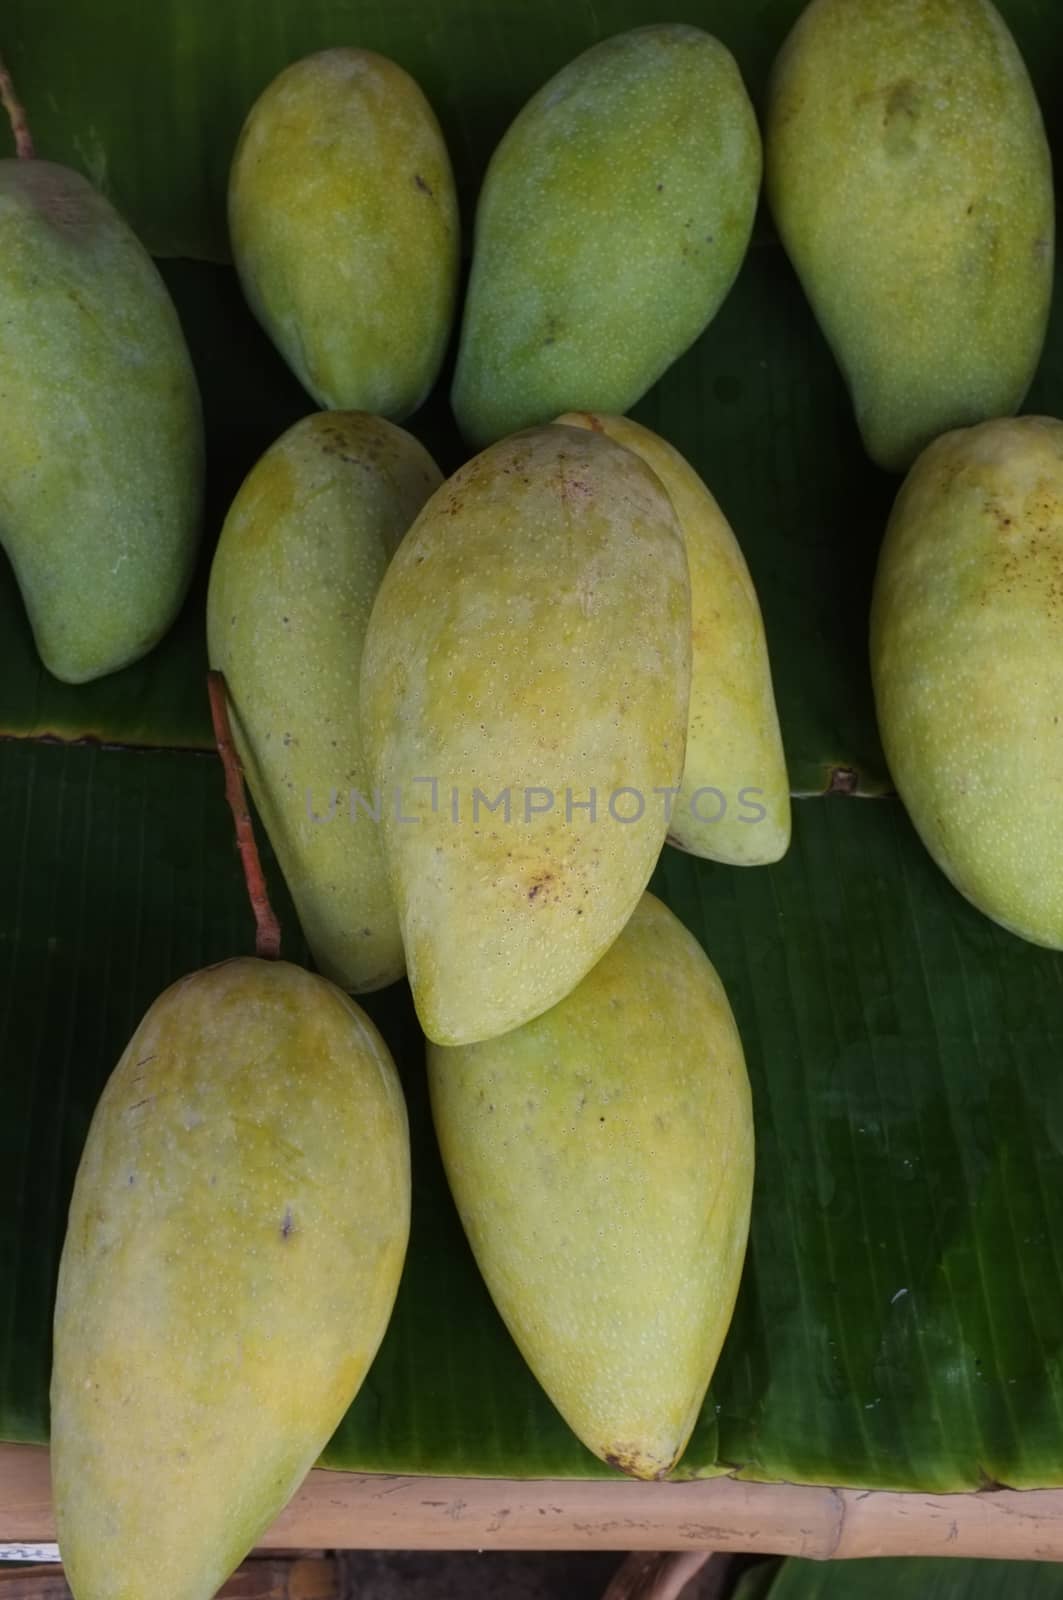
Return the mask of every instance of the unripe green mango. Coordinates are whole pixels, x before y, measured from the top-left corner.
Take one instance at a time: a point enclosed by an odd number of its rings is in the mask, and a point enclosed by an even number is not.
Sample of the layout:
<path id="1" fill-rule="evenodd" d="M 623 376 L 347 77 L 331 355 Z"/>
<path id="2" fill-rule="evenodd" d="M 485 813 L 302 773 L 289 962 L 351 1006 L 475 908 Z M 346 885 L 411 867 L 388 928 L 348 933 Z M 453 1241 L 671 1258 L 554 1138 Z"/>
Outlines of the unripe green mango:
<path id="1" fill-rule="evenodd" d="M 1032 942 L 1063 949 L 1063 744 L 1059 727 L 1063 695 L 1063 645 L 1060 631 L 1063 555 L 1063 423 L 1045 417 L 994 421 L 943 436 L 920 456 L 900 491 L 886 532 L 875 582 L 871 621 L 871 664 L 881 737 L 893 780 L 928 851 L 958 889 L 985 914 Z"/>
<path id="2" fill-rule="evenodd" d="M 668 842 L 697 856 L 740 866 L 774 862 L 784 856 L 790 841 L 790 793 L 762 618 L 754 586 L 738 541 L 712 494 L 690 464 L 663 438 L 629 418 L 569 412 L 558 422 L 600 430 L 647 461 L 668 493 L 685 539 L 690 576 L 692 619 L 692 665 L 689 721 L 683 777 L 668 826 Z"/>
<path id="3" fill-rule="evenodd" d="M 368 50 L 334 47 L 289 65 L 265 90 L 247 116 L 232 162 L 227 210 L 233 256 L 250 307 L 304 387 L 325 408 L 357 409 L 401 420 L 423 403 L 439 372 L 453 319 L 459 260 L 459 227 L 453 174 L 438 122 L 416 82 L 395 63 Z"/>
<path id="4" fill-rule="evenodd" d="M 373 1360 L 391 1313 L 407 1243 L 411 1200 L 406 1109 L 394 1064 L 378 1033 L 357 1006 L 327 981 L 285 963 L 240 958 L 193 974 L 167 990 L 147 1012 L 106 1086 L 93 1119 L 76 1180 L 59 1274 L 51 1396 L 51 1464 L 60 1551 L 75 1600 L 209 1600 L 289 1499 L 339 1423 Z"/>
<path id="5" fill-rule="evenodd" d="M 779 232 L 849 386 L 866 449 L 879 466 L 904 472 L 924 446 L 944 431 L 1017 410 L 1032 379 L 1044 340 L 1053 281 L 1054 215 L 1051 162 L 1038 104 L 1021 56 L 1005 24 L 989 0 L 812 0 L 788 37 L 774 68 L 766 126 L 766 188 Z"/>
<path id="6" fill-rule="evenodd" d="M 428 1047 L 428 1067 L 433 1115 L 447 1176 L 473 1252 L 496 1305 L 532 1371 L 579 1438 L 600 1458 L 639 1478 L 663 1478 L 680 1458 L 693 1428 L 730 1321 L 743 1265 L 750 1215 L 754 1150 L 751 1101 L 740 1038 L 721 982 L 701 947 L 665 906 L 646 893 L 617 941 L 571 993 L 547 1013 L 500 1038 L 459 1048 Z"/>
<path id="7" fill-rule="evenodd" d="M 456 417 L 467 439 L 476 446 L 575 408 L 621 413 L 629 408 L 697 338 L 719 308 L 736 277 L 750 237 L 761 176 L 761 143 L 754 113 L 731 53 L 717 40 L 690 25 L 647 26 L 600 42 L 556 74 L 523 108 L 492 157 L 478 204 L 473 258 L 452 397 Z"/>
<path id="8" fill-rule="evenodd" d="M 369 625 L 362 667 L 362 730 L 372 781 L 384 792 L 383 840 L 417 1010 L 427 1036 L 443 1044 L 467 1043 L 512 1029 L 567 994 L 620 932 L 644 890 L 667 832 L 664 789 L 680 783 L 690 682 L 690 599 L 682 535 L 662 485 L 639 458 L 598 433 L 548 425 L 503 440 L 464 466 L 431 498 L 406 537 L 383 579 Z"/>
<path id="9" fill-rule="evenodd" d="M 187 591 L 199 537 L 203 474 L 202 417 L 196 379 L 173 304 L 151 259 L 107 200 L 75 171 L 37 158 L 0 160 L 0 370 L 3 376 L 3 425 L 0 431 L 0 543 L 10 559 L 43 663 L 58 679 L 77 684 L 114 671 L 146 654 L 169 627 Z"/>
<path id="10" fill-rule="evenodd" d="M 301 419 L 266 452 L 245 480 L 226 518 L 212 567 L 207 610 L 210 664 L 225 674 L 236 746 L 257 806 L 285 877 L 315 961 L 324 974 L 346 989 L 364 993 L 397 980 L 406 970 L 398 921 L 388 882 L 361 738 L 359 692 L 362 651 L 373 601 L 389 560 L 425 501 L 443 479 L 430 456 L 412 436 L 387 421 L 359 413 L 328 412 Z"/>

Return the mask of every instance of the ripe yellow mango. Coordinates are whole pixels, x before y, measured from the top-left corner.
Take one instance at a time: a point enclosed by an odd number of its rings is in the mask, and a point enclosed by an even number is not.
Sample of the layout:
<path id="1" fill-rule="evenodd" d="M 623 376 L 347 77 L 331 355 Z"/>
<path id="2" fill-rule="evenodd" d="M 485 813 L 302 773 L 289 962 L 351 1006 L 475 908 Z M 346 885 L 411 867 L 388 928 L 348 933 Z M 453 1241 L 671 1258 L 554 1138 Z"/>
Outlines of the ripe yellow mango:
<path id="1" fill-rule="evenodd" d="M 390 558 L 418 511 L 443 479 L 428 453 L 410 435 L 387 421 L 359 413 L 330 412 L 307 416 L 281 437 L 257 463 L 237 494 L 223 528 L 211 572 L 207 616 L 210 663 L 225 674 L 236 746 L 256 804 L 278 858 L 315 961 L 323 973 L 348 991 L 367 992 L 401 978 L 405 967 L 398 921 L 388 883 L 362 746 L 359 706 L 361 656 L 372 604 Z"/>
<path id="2" fill-rule="evenodd" d="M 447 345 L 455 304 L 459 255 L 457 200 L 450 162 L 436 118 L 416 82 L 395 63 L 368 50 L 334 47 L 289 65 L 265 90 L 248 115 L 232 162 L 228 210 L 233 257 L 250 307 L 300 381 L 321 407 L 356 409 L 400 419 L 419 407 L 434 383 Z"/>
<path id="3" fill-rule="evenodd" d="M 710 491 L 688 462 L 663 438 L 629 418 L 570 412 L 558 419 L 562 424 L 594 428 L 645 459 L 667 490 L 685 538 L 691 585 L 692 665 L 689 722 L 683 778 L 668 825 L 668 842 L 697 856 L 737 865 L 767 864 L 782 858 L 790 840 L 790 794 L 763 624 L 756 593 L 738 541 Z"/>
<path id="4" fill-rule="evenodd" d="M 1063 567 L 1063 424 L 1051 418 L 1002 419 L 944 436 L 921 455 L 899 493 L 880 554 L 871 617 L 871 664 L 881 737 L 892 777 L 924 845 L 955 886 L 985 914 L 1032 942 L 1063 949 L 1063 743 L 1060 733 L 1063 681 L 1060 572 Z"/>
<path id="5" fill-rule="evenodd" d="M 1016 411 L 1033 377 L 1044 339 L 1053 280 L 1054 212 L 1051 163 L 1038 104 L 1016 44 L 990 0 L 812 0 L 786 42 L 775 66 L 766 122 L 766 187 L 779 232 L 851 390 L 858 423 L 870 456 L 883 467 L 904 472 L 924 446 L 944 431 Z"/>
<path id="6" fill-rule="evenodd" d="M 372 783 L 384 792 L 383 839 L 416 1006 L 426 1034 L 441 1044 L 458 1044 L 505 1032 L 551 1006 L 574 986 L 616 937 L 640 898 L 664 841 L 667 823 L 666 790 L 682 778 L 690 676 L 690 598 L 683 539 L 663 487 L 641 460 L 601 434 L 548 425 L 503 440 L 464 466 L 431 498 L 405 538 L 382 581 L 368 629 L 362 667 L 362 732 Z"/>
<path id="7" fill-rule="evenodd" d="M 754 1149 L 750 1090 L 739 1036 L 721 981 L 697 942 L 662 904 L 647 893 L 616 942 L 573 991 L 551 1010 L 503 1037 L 459 1048 L 428 1047 L 428 1067 L 433 1117 L 449 1182 L 469 1240 L 492 1297 L 528 1364 L 575 1433 L 596 1455 L 638 1478 L 661 1478 L 677 1463 L 695 1423 L 731 1318 L 745 1254 L 751 1203 Z"/>
<path id="8" fill-rule="evenodd" d="M 0 543 L 12 564 L 43 663 L 56 677 L 74 684 L 116 671 L 149 651 L 174 621 L 191 578 L 199 537 L 203 480 L 203 427 L 197 383 L 174 306 L 151 259 L 113 207 L 78 173 L 41 159 L 0 160 L 0 365 L 4 419 L 0 434 Z"/>
<path id="9" fill-rule="evenodd" d="M 477 447 L 575 407 L 624 413 L 700 335 L 731 289 L 750 239 L 761 178 L 761 144 L 756 119 L 734 60 L 722 43 L 693 26 L 668 24 L 640 28 L 600 42 L 563 68 L 524 106 L 492 157 L 478 203 L 473 258 L 451 401 L 464 435 Z"/>
<path id="10" fill-rule="evenodd" d="M 369 1368 L 390 1317 L 407 1243 L 410 1197 L 407 1116 L 395 1067 L 380 1036 L 357 1006 L 327 981 L 288 964 L 240 958 L 193 974 L 166 991 L 147 1012 L 105 1088 L 91 1126 L 76 1180 L 59 1274 L 51 1397 L 53 1485 L 60 1549 L 76 1600 L 209 1600 L 294 1492 L 342 1417 Z"/>

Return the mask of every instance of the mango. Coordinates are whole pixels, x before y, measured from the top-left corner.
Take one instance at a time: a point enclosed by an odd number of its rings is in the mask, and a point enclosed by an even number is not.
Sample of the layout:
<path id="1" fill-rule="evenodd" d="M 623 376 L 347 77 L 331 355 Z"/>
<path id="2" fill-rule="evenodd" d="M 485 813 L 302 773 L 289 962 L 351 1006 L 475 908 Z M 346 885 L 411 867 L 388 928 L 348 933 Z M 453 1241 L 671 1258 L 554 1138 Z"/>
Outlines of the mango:
<path id="1" fill-rule="evenodd" d="M 503 1037 L 458 1048 L 428 1047 L 431 1106 L 448 1180 L 473 1252 L 495 1304 L 532 1371 L 578 1437 L 600 1458 L 639 1478 L 663 1478 L 681 1456 L 701 1407 L 733 1310 L 746 1248 L 751 1203 L 754 1145 L 750 1091 L 740 1039 L 722 983 L 698 943 L 664 905 L 647 893 L 616 942 L 570 995 L 546 1013 Z"/>
<path id="2" fill-rule="evenodd" d="M 667 490 L 685 540 L 690 575 L 692 618 L 692 671 L 685 767 L 668 826 L 668 842 L 692 854 L 738 866 L 771 863 L 785 855 L 790 839 L 790 794 L 763 623 L 753 582 L 736 537 L 707 486 L 680 453 L 658 434 L 627 418 L 571 412 L 558 419 L 561 424 L 588 427 L 604 433 L 644 459 Z"/>
<path id="3" fill-rule="evenodd" d="M 473 258 L 452 395 L 454 412 L 466 438 L 477 447 L 571 409 L 624 413 L 698 337 L 721 306 L 738 272 L 751 234 L 761 175 L 761 145 L 756 119 L 733 57 L 719 41 L 689 25 L 647 26 L 607 39 L 578 57 L 539 90 L 509 128 L 489 163 L 477 209 Z"/>
<path id="4" fill-rule="evenodd" d="M 461 468 L 426 504 L 384 575 L 370 621 L 362 663 L 362 733 L 372 783 L 383 795 L 382 835 L 416 1006 L 426 1035 L 442 1044 L 468 1043 L 513 1029 L 568 994 L 617 936 L 643 892 L 666 836 L 668 788 L 682 775 L 690 679 L 690 597 L 683 539 L 664 488 L 641 460 L 601 434 L 550 425 L 503 440 Z"/>
<path id="5" fill-rule="evenodd" d="M 1030 383 L 1044 342 L 1053 279 L 1054 215 L 1051 162 L 1038 103 L 1016 44 L 990 0 L 811 0 L 775 62 L 766 121 L 766 188 L 778 230 L 849 387 L 866 450 L 879 466 L 903 473 L 928 443 L 943 432 L 1017 410 Z"/>
<path id="6" fill-rule="evenodd" d="M 436 117 L 416 82 L 395 63 L 368 50 L 334 47 L 289 65 L 262 93 L 246 119 L 233 159 L 227 197 L 232 254 L 249 306 L 301 383 L 322 408 L 361 410 L 400 420 L 418 408 L 435 382 L 445 351 L 455 308 L 459 254 L 457 201 L 450 161 Z"/>
<path id="7" fill-rule="evenodd" d="M 126 223 L 84 177 L 60 165 L 31 158 L 0 161 L 0 342 L 4 419 L 0 437 L 0 543 L 10 560 L 43 663 L 54 676 L 75 685 L 115 671 L 146 654 L 170 627 L 184 599 L 193 570 L 200 529 L 204 453 L 201 408 L 195 375 L 174 306 L 152 261 Z"/>
<path id="8" fill-rule="evenodd" d="M 1063 652 L 1059 631 L 1063 553 L 1063 423 L 1046 417 L 998 420 L 948 434 L 924 451 L 903 485 L 890 518 L 876 574 L 871 621 L 871 665 L 881 736 L 893 781 L 930 854 L 960 892 L 989 917 L 1034 943 L 1063 949 L 1063 751 L 1058 730 L 1063 691 Z"/>
<path id="9" fill-rule="evenodd" d="M 360 993 L 400 979 L 405 966 L 398 920 L 388 883 L 363 751 L 359 707 L 361 658 L 371 607 L 388 562 L 415 516 L 443 478 L 428 454 L 408 433 L 384 420 L 357 413 L 331 412 L 309 415 L 286 432 L 257 463 L 237 494 L 222 530 L 211 572 L 207 616 L 210 663 L 225 674 L 234 739 L 253 797 L 281 867 L 317 967 L 341 987 Z"/>
<path id="10" fill-rule="evenodd" d="M 61 1555 L 76 1600 L 209 1600 L 294 1492 L 344 1414 L 370 1366 L 391 1314 L 406 1249 L 410 1207 L 408 1131 L 401 1088 L 385 1044 L 360 1009 L 329 982 L 285 963 L 240 958 L 192 974 L 168 989 L 149 1009 L 108 1081 L 92 1121 L 74 1188 L 58 1283 L 51 1396 L 53 1489 Z"/>

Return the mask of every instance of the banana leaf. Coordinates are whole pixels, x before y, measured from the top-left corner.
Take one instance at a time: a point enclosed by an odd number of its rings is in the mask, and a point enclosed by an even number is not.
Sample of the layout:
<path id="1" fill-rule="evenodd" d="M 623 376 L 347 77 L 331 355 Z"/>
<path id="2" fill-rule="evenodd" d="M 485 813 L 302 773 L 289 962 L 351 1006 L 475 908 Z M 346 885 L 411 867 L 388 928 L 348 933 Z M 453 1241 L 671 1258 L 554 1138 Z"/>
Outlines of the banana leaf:
<path id="1" fill-rule="evenodd" d="M 680 1476 L 733 1471 L 751 1478 L 947 1491 L 999 1482 L 1021 1487 L 1063 1484 L 1063 1286 L 1057 1242 L 1063 1189 L 1063 1087 L 1053 1064 L 1063 1033 L 1063 959 L 1006 935 L 961 900 L 927 859 L 895 799 L 799 801 L 793 850 L 776 868 L 731 870 L 666 850 L 654 884 L 716 962 L 735 1007 L 753 1083 L 758 1155 L 751 1247 L 733 1326 Z M 51 1304 L 68 1196 L 94 1102 L 141 1014 L 165 985 L 202 964 L 251 949 L 252 931 L 216 759 L 184 752 L 135 752 L 9 741 L 0 751 L 0 1033 L 5 1094 L 0 1149 L 0 1438 L 45 1440 Z M 354 1469 L 517 1476 L 609 1475 L 575 1440 L 524 1366 L 483 1289 L 446 1190 L 426 1108 L 422 1044 L 404 984 L 367 1000 L 399 1062 L 410 1110 L 415 1185 L 412 1241 L 395 1315 L 371 1374 L 327 1451 L 326 1464 Z M 293 960 L 306 956 L 275 868 L 268 867 Z"/>
<path id="2" fill-rule="evenodd" d="M 206 962 L 251 949 L 251 925 L 209 735 L 204 691 L 203 600 L 210 553 L 233 490 L 261 450 L 311 405 L 249 316 L 226 258 L 223 187 L 236 131 L 255 94 L 285 62 L 323 44 L 361 43 L 396 57 L 419 79 L 439 111 L 456 164 L 467 228 L 489 150 L 521 103 L 556 67 L 598 37 L 655 19 L 689 20 L 718 33 L 735 52 L 755 98 L 801 0 L 539 0 L 157 0 L 7 0 L 0 37 L 44 155 L 76 165 L 104 187 L 160 258 L 165 272 L 188 334 L 204 397 L 210 461 L 203 559 L 181 621 L 149 659 L 98 684 L 70 690 L 39 669 L 11 574 L 0 560 L 0 1063 L 6 1089 L 0 1123 L 0 1437 L 45 1440 L 51 1303 L 70 1187 L 96 1097 L 141 1014 L 167 983 Z M 728 986 L 745 1042 L 755 1097 L 759 1164 L 750 1253 L 732 1331 L 681 1473 L 936 1490 L 1063 1482 L 1063 1281 L 1055 1242 L 1063 1174 L 1063 1095 L 1051 1066 L 1063 1032 L 1060 958 L 1020 943 L 971 911 L 931 866 L 896 801 L 829 798 L 798 803 L 793 851 L 778 867 L 742 873 L 666 852 L 654 885 L 705 945 Z M 865 642 L 868 586 L 895 483 L 863 460 L 842 382 L 764 216 L 734 291 L 709 330 L 635 412 L 687 452 L 715 491 L 742 539 L 764 607 L 793 786 L 802 795 L 840 786 L 875 795 L 887 785 L 869 694 Z M 427 1115 L 421 1042 L 404 985 L 368 1001 L 401 1064 L 414 1142 L 414 1232 L 396 1314 L 371 1375 L 324 1457 L 330 1466 L 522 1476 L 608 1474 L 574 1439 L 531 1378 L 489 1303 L 447 1195 Z M 1003 0 L 1060 148 L 1063 41 L 1054 0 Z M 443 383 L 413 427 L 448 470 L 462 459 Z M 1057 312 L 1027 410 L 1063 411 L 1063 325 Z M 275 867 L 270 876 L 294 960 L 306 957 Z"/>
<path id="3" fill-rule="evenodd" d="M 909 1596 L 914 1600 L 1011 1600 L 1018 1594 L 1025 1600 L 1055 1600 L 1063 1595 L 1063 1567 L 1050 1563 L 913 1557 L 909 1558 L 870 1558 L 823 1564 L 795 1558 L 756 1567 L 744 1574 L 734 1591 L 733 1600 L 903 1600 Z"/>

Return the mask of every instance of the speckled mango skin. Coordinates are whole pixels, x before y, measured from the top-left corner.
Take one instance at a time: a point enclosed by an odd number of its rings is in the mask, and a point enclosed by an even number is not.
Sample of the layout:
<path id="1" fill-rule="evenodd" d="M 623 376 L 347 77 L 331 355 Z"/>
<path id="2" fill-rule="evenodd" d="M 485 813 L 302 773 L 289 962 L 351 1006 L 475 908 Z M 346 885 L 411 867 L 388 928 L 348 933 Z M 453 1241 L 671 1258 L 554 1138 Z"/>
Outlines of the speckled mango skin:
<path id="1" fill-rule="evenodd" d="M 678 451 L 659 435 L 628 418 L 571 412 L 558 419 L 560 423 L 599 430 L 646 461 L 668 492 L 685 539 L 691 585 L 692 663 L 689 721 L 684 772 L 668 829 L 668 842 L 688 853 L 734 865 L 761 865 L 779 860 L 788 848 L 791 828 L 789 783 L 774 697 L 767 646 L 758 600 L 742 551 L 727 520 L 704 482 Z"/>
<path id="2" fill-rule="evenodd" d="M 234 738 L 251 790 L 284 874 L 316 963 L 325 975 L 349 991 L 366 992 L 396 981 L 406 971 L 399 925 L 385 870 L 380 831 L 356 796 L 373 805 L 360 731 L 359 694 L 361 655 L 373 601 L 391 556 L 424 503 L 443 480 L 431 457 L 407 432 L 384 420 L 359 413 L 329 412 L 303 418 L 269 449 L 245 480 L 226 518 L 211 571 L 207 618 L 210 665 L 224 672 L 231 704 Z"/>
<path id="3" fill-rule="evenodd" d="M 624 413 L 700 335 L 726 296 L 738 272 L 751 234 L 761 175 L 761 145 L 756 120 L 734 59 L 720 42 L 694 27 L 676 24 L 644 27 L 603 41 L 571 62 L 529 101 L 507 132 L 489 164 L 477 210 L 473 259 L 452 396 L 454 410 L 465 437 L 476 447 L 572 408 Z"/>
<path id="4" fill-rule="evenodd" d="M 108 674 L 145 655 L 168 629 L 183 601 L 192 573 L 199 536 L 203 477 L 203 430 L 198 387 L 175 309 L 153 262 L 112 206 L 79 173 L 38 159 L 0 160 L 0 543 L 12 563 L 41 658 L 55 677 L 76 684 Z"/>
<path id="5" fill-rule="evenodd" d="M 1003 21 L 988 0 L 812 0 L 789 36 L 775 65 L 766 121 L 766 188 L 779 232 L 847 382 L 867 452 L 883 468 L 904 472 L 924 446 L 943 432 L 1018 410 L 1042 350 L 1053 281 L 1054 215 L 1051 162 L 1039 108 L 1021 56 Z"/>
<path id="6" fill-rule="evenodd" d="M 148 1011 L 105 1088 L 91 1125 L 75 1185 L 59 1275 L 52 1384 L 51 1464 L 60 1549 L 75 1600 L 209 1600 L 294 1492 L 358 1391 L 386 1328 L 401 1273 L 409 1224 L 409 1153 L 405 1107 L 393 1062 L 377 1032 L 354 1003 L 324 980 L 286 963 L 239 959 L 192 974 L 165 992 Z"/>
<path id="7" fill-rule="evenodd" d="M 323 408 L 363 410 L 401 421 L 422 403 L 435 381 L 445 352 L 455 309 L 459 255 L 459 226 L 453 173 L 437 120 L 416 82 L 395 63 L 368 50 L 335 47 L 288 66 L 263 92 L 247 118 L 234 156 L 229 183 L 228 215 L 233 256 L 249 305 L 301 383 Z"/>
<path id="8" fill-rule="evenodd" d="M 568 997 L 544 1015 L 499 1039 L 457 1049 L 429 1046 L 428 1071 L 434 1121 L 449 1182 L 469 1240 L 494 1302 L 533 1372 L 573 1430 L 596 1455 L 638 1478 L 662 1478 L 680 1458 L 701 1407 L 734 1308 L 748 1235 L 754 1160 L 751 1096 L 740 1040 L 721 980 L 696 941 L 667 908 L 647 893 L 614 945 Z"/>
<path id="9" fill-rule="evenodd" d="M 665 839 L 667 809 L 653 787 L 677 785 L 682 772 L 690 679 L 690 599 L 683 539 L 663 487 L 641 460 L 600 434 L 549 425 L 503 440 L 461 468 L 429 501 L 400 547 L 381 584 L 362 658 L 362 728 L 372 781 L 386 796 L 382 834 L 416 1007 L 425 1033 L 441 1044 L 464 1043 L 506 1032 L 557 1002 L 603 954 L 637 905 Z M 608 812 L 609 799 L 622 785 L 639 789 L 645 804 L 620 796 L 614 810 L 639 820 L 618 822 Z M 491 803 L 510 792 L 510 818 L 473 802 L 475 788 Z M 596 789 L 596 817 L 583 808 Z"/>
<path id="10" fill-rule="evenodd" d="M 871 622 L 871 661 L 880 732 L 893 780 L 928 851 L 956 887 L 983 912 L 1026 940 L 1063 949 L 1063 598 L 1063 424 L 1048 418 L 995 421 L 947 435 L 924 451 L 904 483 L 890 519 L 876 575 Z"/>

